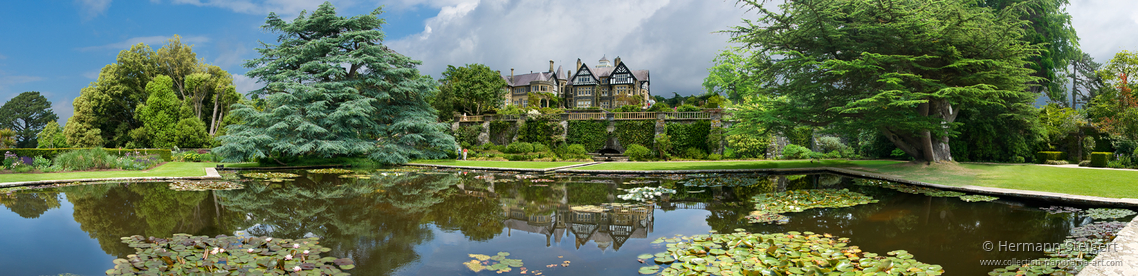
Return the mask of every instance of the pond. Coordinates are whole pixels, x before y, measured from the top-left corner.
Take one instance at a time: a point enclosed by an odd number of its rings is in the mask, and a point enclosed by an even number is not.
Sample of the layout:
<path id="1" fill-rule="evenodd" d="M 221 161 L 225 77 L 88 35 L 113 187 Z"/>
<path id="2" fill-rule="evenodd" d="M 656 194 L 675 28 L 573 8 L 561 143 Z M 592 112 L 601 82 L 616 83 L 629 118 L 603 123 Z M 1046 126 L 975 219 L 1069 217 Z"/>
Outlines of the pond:
<path id="1" fill-rule="evenodd" d="M 169 237 L 176 233 L 213 236 L 222 234 L 290 238 L 319 237 L 332 256 L 352 258 L 357 267 L 349 272 L 358 275 L 486 275 L 492 272 L 475 273 L 462 263 L 472 260 L 469 254 L 511 253 L 509 258 L 523 261 L 529 275 L 635 275 L 642 265 L 636 256 L 667 250 L 656 238 L 706 234 L 711 230 L 729 234 L 740 228 L 753 233 L 812 232 L 844 237 L 865 252 L 882 253 L 904 249 L 920 262 L 941 265 L 948 275 L 979 275 L 1001 266 L 981 266 L 981 260 L 998 259 L 1028 260 L 1043 257 L 1043 252 L 983 249 L 984 242 L 1047 243 L 1061 242 L 1072 228 L 1092 221 L 1072 213 L 1050 214 L 1039 209 L 1047 204 L 1003 199 L 991 202 L 965 202 L 955 197 L 932 197 L 872 186 L 856 185 L 854 179 L 823 174 L 805 175 L 658 176 L 612 175 L 533 175 L 502 173 L 397 169 L 363 172 L 355 177 L 294 171 L 300 178 L 266 181 L 244 181 L 242 189 L 210 191 L 173 191 L 167 183 L 136 183 L 102 184 L 0 192 L 0 247 L 6 250 L 0 266 L 13 275 L 101 274 L 114 266 L 112 260 L 136 253 L 119 238 L 135 235 Z M 812 209 L 787 214 L 786 224 L 749 223 L 745 218 L 755 207 L 750 198 L 763 193 L 809 189 L 849 189 L 875 198 L 879 202 L 849 207 Z M 677 192 L 652 202 L 621 199 L 627 189 L 638 187 L 667 187 Z M 502 274 L 522 275 L 517 269 Z"/>

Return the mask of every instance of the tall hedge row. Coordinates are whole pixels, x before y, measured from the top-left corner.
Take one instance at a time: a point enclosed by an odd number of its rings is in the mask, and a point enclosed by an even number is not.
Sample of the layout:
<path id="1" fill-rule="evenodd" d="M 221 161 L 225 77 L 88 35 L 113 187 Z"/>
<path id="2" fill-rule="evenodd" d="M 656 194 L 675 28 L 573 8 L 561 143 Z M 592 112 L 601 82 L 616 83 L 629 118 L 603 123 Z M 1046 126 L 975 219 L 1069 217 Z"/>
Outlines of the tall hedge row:
<path id="1" fill-rule="evenodd" d="M 650 149 L 654 147 L 653 143 L 655 132 L 655 125 L 656 121 L 652 120 L 631 120 L 627 121 L 617 121 L 614 125 L 614 133 L 621 145 L 627 149 L 631 144 L 638 144 L 646 147 Z"/>
<path id="2" fill-rule="evenodd" d="M 588 121 L 569 121 L 569 128 L 566 139 L 566 143 L 571 144 L 582 144 L 588 152 L 595 152 L 602 148 L 607 140 L 608 136 L 606 129 L 608 121 L 590 120 Z"/>
<path id="3" fill-rule="evenodd" d="M 22 157 L 32 157 L 41 156 L 49 159 L 53 159 L 58 155 L 70 151 L 83 149 L 85 148 L 12 148 L 0 150 L 0 153 L 7 151 Z M 127 149 L 109 148 L 104 150 L 110 154 L 119 155 L 123 155 L 127 153 L 131 153 L 138 152 L 145 155 L 159 155 L 159 157 L 166 161 L 172 161 L 172 154 L 170 149 Z"/>
<path id="4" fill-rule="evenodd" d="M 711 128 L 709 121 L 697 121 L 692 123 L 670 123 L 666 124 L 666 133 L 670 138 L 672 145 L 671 155 L 679 155 L 689 148 L 696 148 L 702 150 L 708 149 L 707 142 L 707 137 L 709 136 Z"/>
<path id="5" fill-rule="evenodd" d="M 527 120 L 523 126 L 517 131 L 518 141 L 530 143 L 540 143 L 547 146 L 551 146 L 555 143 L 554 138 L 555 135 L 560 135 L 562 131 L 560 123 L 546 120 Z"/>

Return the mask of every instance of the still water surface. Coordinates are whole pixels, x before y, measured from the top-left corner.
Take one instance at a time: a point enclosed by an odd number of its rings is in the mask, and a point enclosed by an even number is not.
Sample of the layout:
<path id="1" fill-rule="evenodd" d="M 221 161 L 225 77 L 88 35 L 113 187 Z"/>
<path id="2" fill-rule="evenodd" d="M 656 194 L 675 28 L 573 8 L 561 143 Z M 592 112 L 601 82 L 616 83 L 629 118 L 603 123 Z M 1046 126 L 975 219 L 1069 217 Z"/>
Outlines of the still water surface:
<path id="1" fill-rule="evenodd" d="M 104 184 L 21 191 L 0 195 L 0 249 L 0 265 L 5 275 L 100 275 L 113 266 L 112 260 L 135 252 L 118 238 L 133 235 L 168 237 L 177 232 L 198 235 L 252 235 L 285 238 L 320 237 L 332 256 L 352 258 L 358 267 L 350 272 L 357 275 L 476 275 L 460 263 L 470 260 L 467 254 L 494 254 L 503 250 L 543 275 L 637 275 L 636 255 L 665 251 L 663 244 L 650 244 L 659 237 L 702 234 L 712 230 L 727 233 L 739 227 L 752 232 L 812 231 L 846 237 L 866 252 L 882 253 L 905 249 L 921 262 L 943 265 L 947 275 L 979 275 L 994 269 L 978 265 L 982 259 L 1030 259 L 1043 257 L 1043 252 L 984 251 L 983 242 L 1061 242 L 1071 228 L 1090 221 L 1071 214 L 1046 214 L 1035 203 L 1010 200 L 972 204 L 955 198 L 938 198 L 854 185 L 852 179 L 828 175 L 785 176 L 747 175 L 735 177 L 758 178 L 754 185 L 732 186 L 731 181 L 716 187 L 686 187 L 682 176 L 562 175 L 538 175 L 534 178 L 509 174 L 449 172 L 415 173 L 372 172 L 371 179 L 350 179 L 299 172 L 301 178 L 283 183 L 245 182 L 246 189 L 225 191 L 171 191 L 165 183 Z M 788 214 L 790 222 L 784 225 L 750 224 L 743 219 L 754 207 L 746 201 L 755 194 L 774 191 L 819 188 L 846 188 L 875 197 L 879 203 L 834 209 L 817 209 Z M 625 187 L 662 186 L 676 189 L 678 193 L 665 200 L 648 204 L 617 199 Z M 570 261 L 568 266 L 546 267 Z"/>

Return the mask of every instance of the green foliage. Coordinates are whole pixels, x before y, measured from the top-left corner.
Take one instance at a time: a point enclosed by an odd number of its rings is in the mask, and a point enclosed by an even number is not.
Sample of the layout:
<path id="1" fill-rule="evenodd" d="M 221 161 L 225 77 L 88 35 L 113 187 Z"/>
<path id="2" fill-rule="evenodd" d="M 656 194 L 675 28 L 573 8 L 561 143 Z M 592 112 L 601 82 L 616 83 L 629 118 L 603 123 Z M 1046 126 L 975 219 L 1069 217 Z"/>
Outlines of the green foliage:
<path id="1" fill-rule="evenodd" d="M 655 133 L 655 120 L 626 120 L 622 121 L 616 121 L 614 124 L 614 134 L 622 145 L 638 144 L 647 147 L 652 147 Z"/>
<path id="2" fill-rule="evenodd" d="M 432 105 L 448 118 L 452 111 L 470 115 L 480 115 L 485 111 L 503 105 L 505 94 L 504 89 L 507 85 L 506 81 L 496 72 L 486 65 L 480 64 L 468 64 L 462 67 L 455 67 L 449 64 L 442 74 L 441 85 L 438 93 L 432 100 Z"/>
<path id="3" fill-rule="evenodd" d="M 624 105 L 620 107 L 613 109 L 612 112 L 641 112 L 643 111 L 640 105 Z"/>
<path id="4" fill-rule="evenodd" d="M 469 125 L 465 126 L 460 126 L 455 135 L 456 140 L 461 144 L 465 144 L 473 146 L 478 144 L 478 137 L 481 133 L 482 129 L 482 125 Z"/>
<path id="5" fill-rule="evenodd" d="M 1071 108 L 1063 108 L 1052 102 L 1040 110 L 1040 122 L 1046 130 L 1047 139 L 1051 149 L 1055 149 L 1067 138 L 1069 134 L 1078 132 L 1079 126 L 1085 124 L 1086 120 L 1075 110 Z"/>
<path id="6" fill-rule="evenodd" d="M 426 101 L 437 92 L 436 82 L 429 77 L 420 75 L 416 67 L 420 62 L 392 51 L 381 43 L 385 33 L 379 30 L 384 21 L 379 16 L 383 10 L 377 9 L 366 15 L 347 17 L 338 16 L 330 3 L 324 3 L 311 14 L 287 22 L 273 13 L 268 16 L 263 29 L 281 34 L 276 45 L 266 44 L 259 51 L 261 56 L 245 64 L 252 68 L 246 75 L 267 84 L 264 88 L 251 92 L 264 100 L 263 109 L 241 103 L 235 104 L 232 114 L 243 120 L 243 124 L 231 125 L 224 136 L 219 137 L 222 145 L 212 150 L 229 161 L 253 160 L 262 158 L 295 157 L 329 158 L 339 156 L 364 156 L 384 164 L 401 164 L 413 159 L 434 159 L 447 157 L 454 149 L 455 139 L 445 132 L 447 125 L 437 122 L 436 110 Z"/>
<path id="7" fill-rule="evenodd" d="M 1113 155 L 1112 152 L 1090 152 L 1090 166 L 1093 167 L 1105 168 L 1108 162 L 1110 162 Z"/>
<path id="8" fill-rule="evenodd" d="M 684 104 L 679 106 L 678 106 L 676 110 L 678 112 L 692 112 L 701 111 L 701 108 L 695 106 L 691 104 Z"/>
<path id="9" fill-rule="evenodd" d="M 128 152 L 121 156 L 112 155 L 110 152 L 101 148 L 94 148 L 92 149 L 82 149 L 70 151 L 60 154 L 54 158 L 54 165 L 66 170 L 80 171 L 87 170 L 114 169 L 140 170 L 149 168 L 161 161 L 157 158 L 144 155 L 133 155 Z"/>
<path id="10" fill-rule="evenodd" d="M 1037 91 L 1042 90 L 1052 101 L 1066 102 L 1066 90 L 1064 86 L 1064 76 L 1061 72 L 1066 70 L 1067 65 L 1080 55 L 1077 44 L 1078 37 L 1071 21 L 1072 17 L 1066 11 L 1064 7 L 1070 3 L 1066 0 L 1026 1 L 1020 0 L 986 0 L 977 2 L 982 6 L 990 7 L 998 11 L 1002 10 L 1013 16 L 1029 22 L 1023 28 L 1024 35 L 1020 40 L 1039 45 L 1045 49 L 1038 55 L 1029 59 L 1028 67 L 1035 71 L 1032 75 L 1040 77 L 1039 83 L 1040 87 L 1031 89 Z"/>
<path id="11" fill-rule="evenodd" d="M 1083 151 L 1089 153 L 1094 151 L 1095 150 L 1096 142 L 1093 136 L 1087 136 L 1085 137 L 1084 137 L 1081 144 Z"/>
<path id="12" fill-rule="evenodd" d="M 642 145 L 638 144 L 632 144 L 627 146 L 625 150 L 624 155 L 628 156 L 631 160 L 636 161 L 647 161 L 653 158 L 654 156 L 650 149 Z"/>
<path id="13" fill-rule="evenodd" d="M 63 153 L 79 150 L 84 150 L 81 148 L 38 148 L 34 149 L 28 148 L 20 148 L 16 149 L 9 149 L 5 150 L 20 156 L 33 157 L 43 156 L 42 157 L 54 160 L 57 156 Z M 157 155 L 162 161 L 172 161 L 171 149 L 102 149 L 105 151 L 112 154 L 120 156 L 129 153 L 136 155 Z"/>
<path id="14" fill-rule="evenodd" d="M 554 137 L 561 135 L 562 130 L 560 124 L 556 122 L 544 120 L 527 120 L 523 126 L 517 130 L 518 141 L 533 143 L 540 143 L 548 145 L 552 145 L 555 141 Z"/>
<path id="15" fill-rule="evenodd" d="M 849 146 L 848 146 L 840 141 L 842 140 L 838 137 L 830 136 L 825 136 L 817 139 L 818 147 L 820 151 L 824 152 L 841 151 L 848 150 Z"/>
<path id="16" fill-rule="evenodd" d="M 702 149 L 693 147 L 690 147 L 685 149 L 682 155 L 684 158 L 693 159 L 704 159 L 707 157 L 707 153 Z"/>
<path id="17" fill-rule="evenodd" d="M 13 130 L 16 133 L 17 147 L 26 148 L 37 146 L 37 135 L 48 123 L 58 121 L 58 117 L 51 109 L 52 103 L 38 92 L 24 92 L 9 100 L 0 107 L 0 128 L 5 128 Z"/>
<path id="18" fill-rule="evenodd" d="M 150 95 L 145 86 L 160 74 L 170 78 L 172 88 L 179 102 L 190 106 L 191 116 L 196 115 L 204 122 L 208 122 L 212 130 L 222 126 L 221 122 L 230 112 L 230 104 L 239 101 L 242 97 L 232 85 L 232 76 L 218 67 L 203 63 L 192 50 L 191 46 L 181 43 L 179 36 L 175 35 L 161 48 L 155 51 L 144 43 L 138 43 L 119 53 L 115 63 L 103 67 L 97 80 L 81 90 L 80 95 L 73 101 L 74 115 L 68 119 L 64 132 L 69 144 L 76 147 L 91 147 L 96 146 L 121 147 L 137 139 L 130 133 L 144 126 L 135 114 L 137 107 L 147 101 Z M 182 118 L 174 118 L 175 123 Z"/>
<path id="19" fill-rule="evenodd" d="M 1033 95 L 1027 88 L 1027 83 L 1038 80 L 1026 66 L 1041 47 L 1021 40 L 1026 23 L 1009 10 L 996 11 L 976 6 L 970 1 L 932 1 L 880 2 L 853 0 L 836 0 L 824 2 L 788 1 L 777 9 L 762 8 L 760 2 L 746 2 L 758 12 L 758 19 L 745 21 L 745 25 L 734 28 L 732 42 L 747 44 L 755 61 L 756 99 L 761 108 L 747 109 L 758 120 L 741 123 L 766 125 L 778 132 L 804 125 L 848 129 L 877 129 L 890 136 L 897 145 L 919 161 L 944 161 L 952 158 L 944 145 L 957 135 L 956 112 L 978 106 L 1027 104 Z"/>
<path id="20" fill-rule="evenodd" d="M 1040 122 L 1039 110 L 1028 104 L 1013 104 L 1009 105 L 985 105 L 974 108 L 961 110 L 956 120 L 962 124 L 958 129 L 961 133 L 949 142 L 954 160 L 961 162 L 982 161 L 993 162 L 1014 162 L 1016 156 L 1031 158 L 1037 150 L 1049 150 L 1043 147 L 1048 142 L 1047 131 Z M 1008 99 L 1009 102 L 1034 101 L 1034 96 Z"/>
<path id="21" fill-rule="evenodd" d="M 673 147 L 670 136 L 665 133 L 661 133 L 656 135 L 654 139 L 654 144 L 655 144 L 660 158 L 665 159 L 669 156 L 671 151 Z"/>
<path id="22" fill-rule="evenodd" d="M 527 153 L 534 152 L 534 148 L 531 143 L 523 142 L 514 142 L 506 146 L 505 152 L 508 153 L 524 154 Z"/>
<path id="23" fill-rule="evenodd" d="M 791 144 L 807 147 L 811 147 L 814 132 L 814 128 L 810 127 L 796 127 L 789 130 L 784 133 Z"/>
<path id="24" fill-rule="evenodd" d="M 514 122 L 502 121 L 491 121 L 490 124 L 490 131 L 489 135 L 492 143 L 499 145 L 505 145 L 509 143 L 514 137 L 518 131 Z"/>
<path id="25" fill-rule="evenodd" d="M 36 156 L 33 158 L 33 162 L 31 165 L 35 167 L 38 170 L 43 170 L 43 168 L 46 168 L 52 165 L 52 164 L 51 160 L 41 156 Z"/>
<path id="26" fill-rule="evenodd" d="M 708 160 L 721 160 L 724 158 L 723 155 L 712 153 L 713 154 L 709 154 L 707 157 Z"/>
<path id="27" fill-rule="evenodd" d="M 605 144 L 608 136 L 607 131 L 607 121 L 593 120 L 582 120 L 578 121 L 569 121 L 569 127 L 566 139 L 566 143 L 573 144 L 579 144 L 585 147 L 586 152 L 595 152 L 602 148 Z"/>
<path id="28" fill-rule="evenodd" d="M 187 148 L 199 148 L 206 147 L 210 145 L 211 140 L 203 122 L 195 116 L 181 119 L 177 124 L 175 138 L 175 143 L 178 147 Z"/>
<path id="29" fill-rule="evenodd" d="M 750 71 L 757 67 L 755 65 L 756 60 L 751 58 L 751 54 L 749 49 L 730 46 L 720 52 L 712 61 L 714 65 L 708 69 L 709 74 L 705 79 L 702 84 L 705 90 L 713 93 L 727 95 L 728 99 L 735 102 L 742 102 L 745 96 L 753 95 L 758 86 L 755 79 L 751 77 L 754 73 Z"/>
<path id="30" fill-rule="evenodd" d="M 710 134 L 711 128 L 709 121 L 698 121 L 690 123 L 670 123 L 666 124 L 666 134 L 670 137 L 672 149 L 678 152 L 672 152 L 673 155 L 682 155 L 678 150 L 687 150 L 687 148 L 708 149 L 707 138 Z"/>
<path id="31" fill-rule="evenodd" d="M 36 148 L 65 148 L 69 147 L 66 140 L 66 136 L 64 136 L 60 127 L 56 121 L 51 121 L 46 124 L 41 132 L 37 136 L 37 144 Z"/>
<path id="32" fill-rule="evenodd" d="M 161 148 L 169 148 L 177 146 L 177 124 L 181 116 L 181 103 L 174 94 L 172 78 L 160 74 L 146 85 L 146 91 L 149 95 L 145 103 L 138 106 L 135 112 L 135 116 L 142 124 L 146 135 L 149 139 L 151 146 Z"/>
<path id="33" fill-rule="evenodd" d="M 809 158 L 815 153 L 808 148 L 801 146 L 793 144 L 789 144 L 783 148 L 782 157 L 784 159 L 804 159 Z"/>
<path id="34" fill-rule="evenodd" d="M 1037 163 L 1045 163 L 1046 161 L 1057 160 L 1066 160 L 1066 156 L 1067 156 L 1065 152 L 1053 151 L 1041 151 L 1036 153 L 1035 158 Z"/>
<path id="35" fill-rule="evenodd" d="M 2 128 L 4 129 L 0 129 L 0 148 L 11 148 L 16 147 L 17 143 L 17 133 L 13 130 L 6 128 Z"/>
<path id="36" fill-rule="evenodd" d="M 565 152 L 566 154 L 575 156 L 582 155 L 587 155 L 588 152 L 583 145 L 579 144 L 571 144 L 566 148 Z"/>
<path id="37" fill-rule="evenodd" d="M 771 139 L 770 135 L 727 135 L 727 146 L 733 153 L 735 158 L 761 158 L 765 156 L 768 147 L 771 143 Z"/>

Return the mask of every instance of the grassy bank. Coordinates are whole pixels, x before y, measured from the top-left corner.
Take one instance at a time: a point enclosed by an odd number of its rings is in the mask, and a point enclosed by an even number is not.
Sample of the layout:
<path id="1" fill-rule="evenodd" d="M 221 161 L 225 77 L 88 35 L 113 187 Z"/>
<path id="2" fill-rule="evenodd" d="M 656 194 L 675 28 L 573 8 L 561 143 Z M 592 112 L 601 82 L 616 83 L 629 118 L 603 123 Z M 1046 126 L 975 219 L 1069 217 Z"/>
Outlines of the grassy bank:
<path id="1" fill-rule="evenodd" d="M 649 171 L 662 170 L 709 170 L 732 169 L 756 169 L 789 168 L 836 167 L 869 166 L 879 166 L 903 163 L 899 161 L 876 160 L 760 160 L 753 160 L 749 161 L 718 161 L 670 162 L 615 162 L 579 167 L 571 170 L 645 170 Z"/>
<path id="2" fill-rule="evenodd" d="M 585 162 L 536 162 L 514 161 L 471 161 L 449 160 L 417 160 L 410 163 L 439 165 L 456 166 L 481 167 L 504 168 L 537 169 L 546 169 L 587 163 Z"/>
<path id="3" fill-rule="evenodd" d="M 968 185 L 1082 195 L 1119 198 L 1138 198 L 1138 170 L 1113 170 L 1046 166 L 1027 164 L 939 164 L 930 166 L 910 163 L 900 163 L 898 164 L 871 164 L 850 168 L 864 171 L 891 175 L 911 180 L 954 186 L 964 186 Z"/>
<path id="4" fill-rule="evenodd" d="M 144 171 L 101 171 L 79 172 L 37 173 L 7 174 L 0 174 L 0 183 L 49 180 L 85 179 L 100 178 L 143 177 L 179 177 L 206 176 L 204 168 L 216 167 L 217 163 L 175 162 L 168 162 L 164 164 Z"/>

